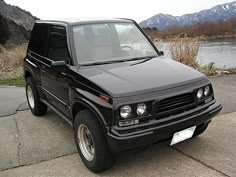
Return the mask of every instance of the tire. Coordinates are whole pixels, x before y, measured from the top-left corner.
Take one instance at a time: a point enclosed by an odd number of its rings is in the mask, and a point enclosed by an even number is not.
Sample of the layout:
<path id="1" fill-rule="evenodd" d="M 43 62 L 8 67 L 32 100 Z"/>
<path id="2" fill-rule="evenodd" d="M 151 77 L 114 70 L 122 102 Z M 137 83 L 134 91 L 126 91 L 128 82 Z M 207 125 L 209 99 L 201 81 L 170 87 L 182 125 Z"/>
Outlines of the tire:
<path id="1" fill-rule="evenodd" d="M 209 123 L 207 123 L 203 125 L 199 127 L 198 126 L 193 135 L 193 137 L 196 137 L 200 135 L 205 132 L 208 127 Z"/>
<path id="2" fill-rule="evenodd" d="M 43 115 L 47 113 L 47 106 L 43 103 L 40 101 L 40 97 L 34 81 L 31 76 L 26 79 L 26 95 L 28 104 L 31 111 L 35 116 L 39 116 Z"/>
<path id="3" fill-rule="evenodd" d="M 114 158 L 111 153 L 108 147 L 105 135 L 101 125 L 99 122 L 97 117 L 89 110 L 84 110 L 77 113 L 77 114 L 75 118 L 74 125 L 74 132 L 76 145 L 81 158 L 87 168 L 96 173 L 98 173 L 106 170 L 112 167 L 114 163 Z M 87 133 L 82 133 L 84 131 Z M 83 144 L 87 144 L 87 146 L 85 145 Z M 84 136 L 82 135 L 87 134 Z M 87 139 L 87 141 L 84 140 Z"/>

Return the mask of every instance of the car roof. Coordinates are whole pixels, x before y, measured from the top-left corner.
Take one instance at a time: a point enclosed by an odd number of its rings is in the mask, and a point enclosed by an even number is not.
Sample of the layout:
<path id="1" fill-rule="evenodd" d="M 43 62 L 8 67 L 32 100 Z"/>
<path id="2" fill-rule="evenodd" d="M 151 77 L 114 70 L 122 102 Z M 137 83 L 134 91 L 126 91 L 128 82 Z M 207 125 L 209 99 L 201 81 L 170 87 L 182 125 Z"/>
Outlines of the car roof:
<path id="1" fill-rule="evenodd" d="M 130 19 L 118 18 L 67 18 L 65 19 L 61 19 L 45 20 L 38 20 L 34 23 L 50 23 L 48 24 L 53 23 L 51 24 L 58 23 L 62 23 L 70 25 L 83 24 L 94 23 L 111 22 L 132 22 L 134 21 Z"/>

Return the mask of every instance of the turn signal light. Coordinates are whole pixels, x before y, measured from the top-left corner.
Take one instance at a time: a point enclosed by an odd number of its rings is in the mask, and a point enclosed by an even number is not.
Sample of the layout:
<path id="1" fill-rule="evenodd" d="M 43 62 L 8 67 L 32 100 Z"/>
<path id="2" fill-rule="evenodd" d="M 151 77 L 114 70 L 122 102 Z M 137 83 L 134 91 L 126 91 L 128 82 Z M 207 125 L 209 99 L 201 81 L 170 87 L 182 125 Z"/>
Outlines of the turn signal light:
<path id="1" fill-rule="evenodd" d="M 135 120 L 129 120 L 119 121 L 119 126 L 122 127 L 133 125 L 140 123 L 139 122 L 139 120 L 137 119 L 133 119 Z"/>
<path id="2" fill-rule="evenodd" d="M 100 95 L 99 97 L 102 101 L 109 102 L 109 98 L 103 95 Z"/>

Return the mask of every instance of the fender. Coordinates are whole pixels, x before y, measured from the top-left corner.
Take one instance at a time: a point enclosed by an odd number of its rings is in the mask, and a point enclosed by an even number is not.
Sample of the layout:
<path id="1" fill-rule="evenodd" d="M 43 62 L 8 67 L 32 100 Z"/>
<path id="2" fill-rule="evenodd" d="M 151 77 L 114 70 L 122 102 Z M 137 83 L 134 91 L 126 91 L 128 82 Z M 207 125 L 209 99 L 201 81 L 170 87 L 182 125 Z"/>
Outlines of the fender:
<path id="1" fill-rule="evenodd" d="M 75 104 L 78 103 L 84 105 L 84 106 L 89 108 L 98 118 L 100 123 L 102 123 L 100 124 L 106 126 L 108 125 L 105 119 L 101 113 L 96 106 L 89 101 L 83 98 L 81 98 L 77 97 L 72 109 L 73 110 Z M 73 117 L 73 121 L 74 123 L 74 119 Z"/>
<path id="2" fill-rule="evenodd" d="M 38 87 L 40 84 L 35 75 L 31 68 L 25 65 L 24 68 L 24 78 L 26 82 L 26 77 L 25 73 L 28 72 L 29 72 L 33 79 L 37 87 L 36 87 L 39 93 L 40 93 L 40 88 Z M 27 60 L 24 61 L 27 62 Z"/>
<path id="3" fill-rule="evenodd" d="M 27 66 L 25 66 L 24 71 L 24 77 L 26 80 L 25 76 L 25 72 L 29 72 L 33 78 L 36 83 L 37 81 L 36 76 L 35 75 L 31 68 Z M 27 59 L 26 61 L 27 58 L 24 60 L 28 63 Z"/>

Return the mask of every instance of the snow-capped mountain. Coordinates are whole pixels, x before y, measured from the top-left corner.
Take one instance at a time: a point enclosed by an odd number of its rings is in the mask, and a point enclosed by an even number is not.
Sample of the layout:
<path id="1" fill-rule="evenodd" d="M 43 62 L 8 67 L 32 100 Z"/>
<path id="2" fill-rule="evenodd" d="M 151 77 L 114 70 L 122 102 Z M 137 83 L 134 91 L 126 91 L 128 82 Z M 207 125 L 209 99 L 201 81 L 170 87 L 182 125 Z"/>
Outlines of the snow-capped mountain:
<path id="1" fill-rule="evenodd" d="M 182 27 L 186 26 L 190 26 L 198 23 L 211 22 L 215 22 L 221 20 L 225 21 L 228 20 L 233 17 L 236 17 L 236 1 L 233 2 L 215 6 L 213 8 L 206 10 L 201 11 L 197 13 L 190 14 L 186 14 L 181 16 L 175 16 L 164 14 L 158 14 L 146 20 L 141 22 L 140 25 L 142 27 L 155 27 L 159 30 L 164 30 L 169 27 L 174 26 Z"/>

